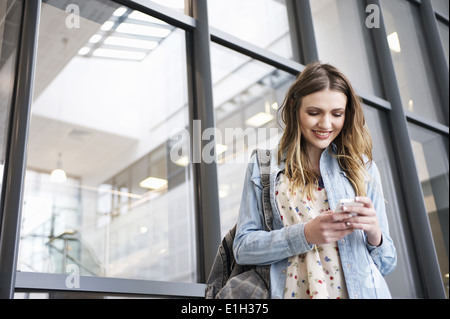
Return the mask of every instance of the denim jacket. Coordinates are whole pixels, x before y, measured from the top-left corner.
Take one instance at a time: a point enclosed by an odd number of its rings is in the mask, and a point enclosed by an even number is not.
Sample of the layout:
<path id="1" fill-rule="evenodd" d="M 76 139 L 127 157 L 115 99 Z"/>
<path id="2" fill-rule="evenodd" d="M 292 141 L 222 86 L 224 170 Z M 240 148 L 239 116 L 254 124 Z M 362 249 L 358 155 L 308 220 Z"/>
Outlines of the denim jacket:
<path id="1" fill-rule="evenodd" d="M 273 213 L 273 230 L 269 232 L 264 230 L 262 203 L 262 189 L 258 165 L 254 154 L 248 164 L 233 248 L 236 261 L 240 264 L 259 265 L 271 265 L 270 271 L 271 297 L 276 299 L 283 298 L 286 278 L 287 262 L 289 257 L 307 252 L 313 248 L 306 240 L 304 232 L 305 223 L 296 224 L 288 227 L 284 227 L 280 215 L 275 196 L 275 184 L 285 165 L 284 160 L 278 165 L 277 156 L 278 150 L 274 149 L 272 153 L 270 168 L 270 200 Z M 367 168 L 368 172 L 371 177 L 367 182 L 367 195 L 372 201 L 376 210 L 382 232 L 382 244 L 377 247 L 371 246 L 367 241 L 365 233 L 361 230 L 357 230 L 338 241 L 341 262 L 349 298 L 391 298 L 388 287 L 383 277 L 395 270 L 397 259 L 396 251 L 389 233 L 384 200 L 379 173 L 376 165 L 373 161 Z M 321 155 L 320 168 L 324 186 L 327 193 L 330 209 L 335 209 L 339 198 L 355 198 L 355 193 L 353 187 L 340 167 L 336 158 L 330 155 L 327 148 Z M 335 146 L 331 144 L 332 151 Z"/>

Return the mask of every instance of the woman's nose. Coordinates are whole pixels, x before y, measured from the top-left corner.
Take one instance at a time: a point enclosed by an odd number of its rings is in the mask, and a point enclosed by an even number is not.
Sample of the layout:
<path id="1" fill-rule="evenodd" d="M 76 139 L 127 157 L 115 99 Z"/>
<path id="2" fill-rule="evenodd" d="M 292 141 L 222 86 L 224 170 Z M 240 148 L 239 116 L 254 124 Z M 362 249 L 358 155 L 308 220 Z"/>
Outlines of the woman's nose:
<path id="1" fill-rule="evenodd" d="M 331 120 L 329 116 L 325 115 L 321 117 L 318 124 L 320 128 L 325 130 L 330 129 L 331 129 Z"/>

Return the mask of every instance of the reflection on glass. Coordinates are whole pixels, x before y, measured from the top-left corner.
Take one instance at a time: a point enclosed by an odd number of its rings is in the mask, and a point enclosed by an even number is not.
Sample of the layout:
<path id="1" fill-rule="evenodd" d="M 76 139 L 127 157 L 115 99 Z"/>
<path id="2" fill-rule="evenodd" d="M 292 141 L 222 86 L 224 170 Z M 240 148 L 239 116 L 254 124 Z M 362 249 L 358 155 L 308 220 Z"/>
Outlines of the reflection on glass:
<path id="1" fill-rule="evenodd" d="M 12 102 L 15 76 L 15 71 L 17 55 L 17 49 L 19 42 L 19 35 L 21 23 L 22 1 L 14 1 L 0 0 L 0 192 L 2 187 L 5 157 L 5 150 L 10 111 Z"/>
<path id="2" fill-rule="evenodd" d="M 344 1 L 334 0 L 311 0 L 310 2 L 313 19 L 315 37 L 318 50 L 319 58 L 322 62 L 334 65 L 343 71 L 354 85 L 355 89 L 369 93 L 383 98 L 384 94 L 381 84 L 380 75 L 378 71 L 375 52 L 371 39 L 370 29 L 366 27 L 365 22 L 367 16 L 365 3 L 357 0 L 348 0 Z"/>
<path id="3" fill-rule="evenodd" d="M 209 22 L 212 27 L 222 30 L 236 37 L 275 53 L 286 58 L 292 59 L 293 57 L 287 9 L 285 0 L 229 0 L 225 1 L 209 0 L 207 4 L 208 6 Z"/>
<path id="4" fill-rule="evenodd" d="M 219 199 L 221 218 L 221 229 L 223 236 L 236 223 L 242 192 L 243 182 L 247 164 L 253 149 L 258 148 L 274 148 L 278 143 L 280 130 L 277 119 L 277 110 L 283 101 L 285 92 L 296 77 L 213 43 L 211 49 L 212 69 L 216 126 L 219 131 L 218 137 L 223 151 L 218 156 L 218 162 Z"/>
<path id="5" fill-rule="evenodd" d="M 387 35 L 387 40 L 390 48 L 404 109 L 443 124 L 447 124 L 442 111 L 436 84 L 426 42 L 426 36 L 424 33 L 418 5 L 408 1 L 390 0 L 381 0 L 382 9 Z"/>
<path id="6" fill-rule="evenodd" d="M 173 129 L 187 127 L 187 96 L 185 44 L 184 32 L 163 22 L 111 2 L 97 1 L 80 1 L 80 29 L 70 29 L 65 26 L 66 9 L 53 4 L 43 3 L 40 28 L 35 91 L 29 137 L 28 154 L 20 248 L 18 268 L 22 271 L 66 273 L 68 267 L 77 267 L 81 275 L 87 275 L 174 281 L 196 281 L 194 233 L 189 166 L 171 162 L 169 154 Z M 65 172 L 66 180 L 52 181 L 51 172 L 56 168 Z M 94 8 L 101 6 L 101 10 L 94 13 Z"/>
<path id="7" fill-rule="evenodd" d="M 449 188 L 449 142 L 448 138 L 429 131 L 413 124 L 409 124 L 409 128 L 416 166 L 421 184 L 426 208 L 441 271 L 442 276 L 448 299 L 449 293 L 449 256 Z"/>

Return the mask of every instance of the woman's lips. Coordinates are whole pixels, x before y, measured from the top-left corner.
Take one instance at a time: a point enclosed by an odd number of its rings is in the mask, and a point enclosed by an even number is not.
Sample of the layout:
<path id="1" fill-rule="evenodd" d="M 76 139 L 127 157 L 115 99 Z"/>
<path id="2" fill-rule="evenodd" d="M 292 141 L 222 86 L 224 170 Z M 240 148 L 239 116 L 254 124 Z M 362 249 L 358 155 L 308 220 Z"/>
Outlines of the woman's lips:
<path id="1" fill-rule="evenodd" d="M 330 137 L 332 135 L 332 131 L 320 131 L 312 130 L 313 134 L 318 138 L 322 139 L 326 139 Z"/>

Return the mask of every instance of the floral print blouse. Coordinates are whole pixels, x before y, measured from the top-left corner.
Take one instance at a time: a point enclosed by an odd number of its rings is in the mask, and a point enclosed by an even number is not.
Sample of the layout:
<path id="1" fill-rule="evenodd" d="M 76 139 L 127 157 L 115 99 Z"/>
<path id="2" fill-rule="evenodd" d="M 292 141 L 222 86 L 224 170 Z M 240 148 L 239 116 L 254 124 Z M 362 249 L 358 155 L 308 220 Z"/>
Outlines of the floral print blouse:
<path id="1" fill-rule="evenodd" d="M 290 257 L 288 260 L 288 264 L 284 296 L 285 299 L 346 299 L 348 296 L 344 276 L 342 270 L 338 247 L 336 241 L 335 243 L 320 245 L 315 245 L 312 250 L 302 254 Z M 291 183 L 285 174 L 281 173 L 276 184 L 276 201 L 285 227 L 299 223 L 307 223 L 321 213 L 329 210 L 329 206 L 326 192 L 320 180 L 319 186 L 315 191 L 313 200 L 307 196 L 302 195 L 301 191 L 291 192 Z"/>

